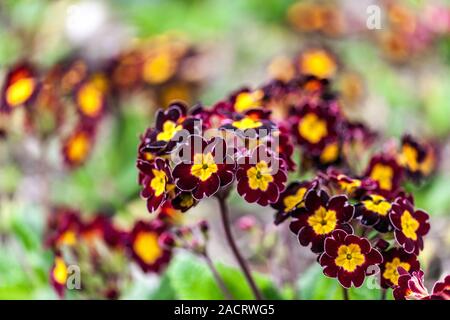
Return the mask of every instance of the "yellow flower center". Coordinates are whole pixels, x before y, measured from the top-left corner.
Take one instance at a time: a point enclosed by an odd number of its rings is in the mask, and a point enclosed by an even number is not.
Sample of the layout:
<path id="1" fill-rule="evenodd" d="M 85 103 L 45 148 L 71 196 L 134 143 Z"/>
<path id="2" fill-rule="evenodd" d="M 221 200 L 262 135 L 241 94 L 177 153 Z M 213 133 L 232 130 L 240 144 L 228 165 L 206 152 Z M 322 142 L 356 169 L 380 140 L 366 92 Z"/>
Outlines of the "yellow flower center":
<path id="1" fill-rule="evenodd" d="M 370 211 L 374 212 L 382 216 L 386 216 L 391 208 L 391 204 L 383 197 L 378 195 L 370 195 L 371 199 L 366 200 L 362 201 L 363 204 L 366 209 Z"/>
<path id="2" fill-rule="evenodd" d="M 326 122 L 323 120 L 318 118 L 316 114 L 312 113 L 308 113 L 301 119 L 298 125 L 298 130 L 300 135 L 309 142 L 314 144 L 317 143 L 325 137 L 328 133 Z"/>
<path id="3" fill-rule="evenodd" d="M 232 124 L 232 126 L 238 129 L 243 130 L 258 128 L 258 127 L 262 126 L 262 122 L 261 122 L 258 120 L 253 119 L 249 117 L 244 117 L 244 118 L 238 121 L 234 121 Z"/>
<path id="4" fill-rule="evenodd" d="M 336 211 L 332 210 L 328 210 L 321 206 L 307 219 L 308 224 L 313 228 L 314 232 L 318 235 L 328 234 L 334 230 L 337 224 L 337 220 Z"/>
<path id="5" fill-rule="evenodd" d="M 58 237 L 57 244 L 58 246 L 63 245 L 69 246 L 73 246 L 76 244 L 77 240 L 76 233 L 72 230 L 68 230 L 64 232 Z"/>
<path id="6" fill-rule="evenodd" d="M 257 90 L 253 92 L 243 92 L 237 95 L 234 107 L 237 112 L 243 112 L 249 109 L 251 109 L 261 107 L 261 99 L 263 98 L 264 94 L 262 90 Z"/>
<path id="7" fill-rule="evenodd" d="M 329 78 L 333 76 L 336 72 L 337 66 L 334 60 L 326 51 L 322 50 L 313 50 L 304 53 L 301 58 L 300 65 L 301 70 L 303 74 L 310 74 L 318 77 L 319 78 Z"/>
<path id="8" fill-rule="evenodd" d="M 152 172 L 154 176 L 150 183 L 151 188 L 154 190 L 154 195 L 157 197 L 164 193 L 166 189 L 167 176 L 163 170 L 152 169 Z"/>
<path id="9" fill-rule="evenodd" d="M 174 122 L 170 120 L 168 120 L 164 122 L 162 132 L 158 133 L 157 137 L 157 141 L 170 141 L 175 135 L 178 131 L 182 130 L 182 125 L 178 125 Z"/>
<path id="10" fill-rule="evenodd" d="M 194 163 L 191 168 L 191 174 L 196 177 L 200 179 L 201 181 L 205 181 L 209 179 L 214 172 L 215 174 L 218 170 L 218 167 L 214 161 L 214 156 L 210 152 L 206 154 L 199 153 L 194 155 Z"/>
<path id="11" fill-rule="evenodd" d="M 87 116 L 94 117 L 98 115 L 102 108 L 103 98 L 103 91 L 97 87 L 97 85 L 93 83 L 88 83 L 83 85 L 81 89 L 79 90 L 78 95 L 78 102 L 81 112 Z"/>
<path id="12" fill-rule="evenodd" d="M 259 162 L 254 166 L 247 170 L 247 175 L 249 186 L 252 190 L 257 190 L 266 191 L 270 183 L 274 181 L 271 168 L 269 168 L 267 162 L 263 160 Z"/>
<path id="13" fill-rule="evenodd" d="M 161 256 L 163 252 L 158 242 L 158 235 L 153 232 L 141 231 L 143 232 L 138 233 L 133 243 L 133 249 L 136 254 L 147 264 L 152 264 Z"/>
<path id="14" fill-rule="evenodd" d="M 401 226 L 403 234 L 408 238 L 413 240 L 417 240 L 417 235 L 416 231 L 417 231 L 420 225 L 418 221 L 413 217 L 409 211 L 405 210 L 402 215 L 401 218 Z"/>
<path id="15" fill-rule="evenodd" d="M 180 206 L 184 208 L 187 208 L 192 206 L 194 202 L 194 201 L 193 197 L 189 195 L 182 195 L 181 198 Z"/>
<path id="16" fill-rule="evenodd" d="M 87 134 L 82 132 L 77 134 L 69 141 L 67 151 L 67 155 L 68 159 L 75 163 L 82 162 L 86 157 L 89 151 L 90 147 L 90 143 L 89 138 Z"/>
<path id="17" fill-rule="evenodd" d="M 376 164 L 373 168 L 370 175 L 371 178 L 379 183 L 379 187 L 384 190 L 391 190 L 392 188 L 392 183 L 393 173 L 394 175 L 393 169 L 389 166 L 381 164 Z"/>
<path id="18" fill-rule="evenodd" d="M 416 149 L 410 145 L 406 144 L 402 146 L 402 152 L 399 158 L 399 163 L 406 167 L 413 172 L 418 171 L 419 169 L 418 157 L 418 153 Z"/>
<path id="19" fill-rule="evenodd" d="M 64 261 L 61 257 L 56 257 L 55 259 L 55 263 L 53 271 L 53 277 L 54 281 L 63 286 L 66 282 L 68 277 L 68 272 L 67 267 Z"/>
<path id="20" fill-rule="evenodd" d="M 345 271 L 349 272 L 353 272 L 359 266 L 363 265 L 365 261 L 365 256 L 361 253 L 361 249 L 359 245 L 353 243 L 349 245 L 341 245 L 338 249 L 338 255 L 335 259 L 336 266 L 342 267 Z"/>
<path id="21" fill-rule="evenodd" d="M 9 86 L 6 92 L 5 97 L 6 101 L 10 107 L 14 107 L 19 105 L 25 102 L 32 94 L 35 88 L 35 82 L 33 78 L 23 78 L 18 80 Z"/>
<path id="22" fill-rule="evenodd" d="M 302 201 L 307 190 L 306 188 L 299 188 L 295 195 L 290 195 L 284 198 L 283 203 L 285 207 L 284 212 L 288 212 L 292 210 L 298 206 L 301 201 Z"/>
<path id="23" fill-rule="evenodd" d="M 407 271 L 411 270 L 410 269 L 410 264 L 405 262 L 401 262 L 400 258 L 395 257 L 391 262 L 387 262 L 385 268 L 383 275 L 384 278 L 390 280 L 394 285 L 398 285 L 399 274 L 398 271 L 398 267 L 401 267 Z"/>
<path id="24" fill-rule="evenodd" d="M 338 143 L 332 143 L 327 145 L 326 145 L 320 156 L 320 161 L 325 164 L 335 162 L 339 155 L 339 147 Z"/>
<path id="25" fill-rule="evenodd" d="M 361 181 L 357 179 L 354 179 L 349 182 L 344 180 L 340 180 L 338 183 L 339 187 L 345 192 L 347 193 L 351 193 L 361 186 Z M 342 179 L 339 177 L 338 175 L 338 179 Z"/>
<path id="26" fill-rule="evenodd" d="M 174 73 L 176 68 L 176 64 L 171 55 L 167 52 L 164 51 L 147 60 L 143 68 L 143 77 L 146 82 L 155 84 L 159 84 L 164 82 L 170 78 Z"/>

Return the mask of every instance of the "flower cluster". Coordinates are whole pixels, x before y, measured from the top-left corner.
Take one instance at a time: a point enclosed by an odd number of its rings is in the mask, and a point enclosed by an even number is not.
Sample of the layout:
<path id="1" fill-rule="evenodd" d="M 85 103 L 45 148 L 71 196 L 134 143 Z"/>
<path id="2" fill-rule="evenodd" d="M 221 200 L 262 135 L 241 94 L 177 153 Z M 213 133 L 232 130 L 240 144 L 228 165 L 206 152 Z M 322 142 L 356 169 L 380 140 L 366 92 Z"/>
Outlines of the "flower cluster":
<path id="1" fill-rule="evenodd" d="M 79 211 L 67 208 L 56 208 L 48 221 L 48 230 L 45 244 L 53 251 L 54 261 L 50 271 L 49 279 L 57 294 L 61 297 L 65 295 L 70 277 L 75 270 L 71 266 L 82 268 L 86 273 L 89 269 L 96 278 L 83 280 L 80 293 L 88 297 L 114 299 L 119 297 L 121 288 L 127 280 L 128 271 L 128 258 L 133 259 L 143 272 L 161 272 L 170 261 L 172 253 L 172 247 L 166 245 L 168 239 L 165 234 L 172 226 L 176 225 L 177 210 L 166 206 L 159 211 L 157 218 L 150 221 L 137 221 L 129 228 L 118 227 L 108 215 L 98 214 L 89 219 L 83 217 Z"/>
<path id="2" fill-rule="evenodd" d="M 7 118 L 17 109 L 24 109 L 24 132 L 30 131 L 44 139 L 53 134 L 60 138 L 62 159 L 67 168 L 75 168 L 85 163 L 93 151 L 99 127 L 107 115 L 118 115 L 120 104 L 132 94 L 144 95 L 150 105 L 166 104 L 176 99 L 191 101 L 195 99 L 197 89 L 205 76 L 205 71 L 202 71 L 200 52 L 184 40 L 169 36 L 153 38 L 138 46 L 130 48 L 94 66 L 87 58 L 74 54 L 65 58 L 47 69 L 41 68 L 26 61 L 21 61 L 10 67 L 5 77 L 0 93 L 0 113 Z M 11 128 L 2 128 L 7 134 Z"/>

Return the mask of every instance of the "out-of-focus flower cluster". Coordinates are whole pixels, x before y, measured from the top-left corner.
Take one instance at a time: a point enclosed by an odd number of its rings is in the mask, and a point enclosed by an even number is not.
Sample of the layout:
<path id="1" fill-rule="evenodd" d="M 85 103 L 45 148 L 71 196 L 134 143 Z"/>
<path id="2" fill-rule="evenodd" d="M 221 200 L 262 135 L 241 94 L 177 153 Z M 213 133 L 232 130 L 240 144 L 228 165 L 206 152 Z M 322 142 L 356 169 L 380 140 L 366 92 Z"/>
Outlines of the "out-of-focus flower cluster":
<path id="1" fill-rule="evenodd" d="M 136 263 L 143 272 L 162 272 L 170 261 L 175 241 L 175 232 L 171 230 L 179 225 L 180 212 L 167 205 L 160 209 L 154 220 L 138 220 L 131 226 L 126 228 L 120 225 L 109 216 L 101 213 L 86 218 L 78 211 L 67 208 L 56 208 L 49 219 L 46 234 L 45 245 L 53 251 L 54 261 L 50 271 L 50 282 L 60 297 L 64 296 L 68 290 L 81 296 L 112 299 L 120 297 L 123 289 L 127 287 L 130 276 L 130 259 Z M 91 275 L 88 277 L 81 277 L 81 273 Z"/>
<path id="2" fill-rule="evenodd" d="M 62 158 L 67 167 L 72 168 L 77 167 L 84 163 L 92 152 L 100 122 L 109 115 L 117 115 L 124 102 L 135 96 L 143 96 L 148 105 L 167 104 L 176 98 L 191 102 L 195 97 L 198 89 L 206 74 L 201 65 L 201 53 L 186 41 L 169 36 L 162 36 L 139 44 L 125 50 L 107 61 L 91 61 L 75 53 L 48 68 L 40 68 L 27 61 L 20 61 L 9 69 L 5 76 L 0 94 L 0 127 L 4 135 L 8 135 L 13 128 L 9 125 L 14 117 L 19 117 L 22 125 L 20 127 L 23 131 L 44 139 L 52 135 L 61 139 Z"/>

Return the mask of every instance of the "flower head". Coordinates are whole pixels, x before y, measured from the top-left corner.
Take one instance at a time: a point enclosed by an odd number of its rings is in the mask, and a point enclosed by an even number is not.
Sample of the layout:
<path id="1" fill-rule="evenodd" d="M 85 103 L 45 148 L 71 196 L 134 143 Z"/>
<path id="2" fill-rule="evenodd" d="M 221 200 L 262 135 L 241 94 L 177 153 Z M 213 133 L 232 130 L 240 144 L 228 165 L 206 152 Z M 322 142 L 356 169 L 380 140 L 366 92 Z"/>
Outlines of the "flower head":
<path id="1" fill-rule="evenodd" d="M 420 143 L 410 135 L 405 135 L 402 139 L 401 149 L 398 158 L 398 162 L 405 170 L 407 175 L 416 181 L 420 181 L 422 178 L 430 176 L 436 168 L 436 151 L 431 144 L 424 143 Z"/>
<path id="2" fill-rule="evenodd" d="M 71 135 L 68 136 L 63 143 L 63 147 L 62 151 L 65 163 L 69 167 L 73 168 L 82 165 L 86 161 L 90 154 L 94 144 L 94 139 L 96 131 L 95 127 L 90 125 L 80 124 Z"/>
<path id="3" fill-rule="evenodd" d="M 174 186 L 172 183 L 172 177 L 168 161 L 161 158 L 156 158 L 154 161 L 150 162 L 138 160 L 137 166 L 141 174 L 141 183 L 143 187 L 141 194 L 141 196 L 147 200 L 147 207 L 150 212 L 153 212 L 161 206 L 167 200 L 170 191 L 174 190 Z"/>
<path id="4" fill-rule="evenodd" d="M 76 89 L 74 94 L 74 98 L 79 114 L 87 119 L 96 119 L 101 116 L 105 109 L 106 105 L 106 94 L 109 86 L 108 81 L 105 75 L 100 73 L 95 73 L 82 82 L 80 84 Z"/>
<path id="5" fill-rule="evenodd" d="M 248 111 L 243 114 L 238 113 L 234 113 L 231 120 L 226 120 L 227 123 L 221 126 L 221 129 L 224 129 L 232 131 L 237 135 L 241 137 L 248 138 L 266 137 L 270 133 L 276 129 L 275 124 L 269 120 L 270 111 L 258 109 L 253 109 Z"/>
<path id="6" fill-rule="evenodd" d="M 170 260 L 171 256 L 171 250 L 164 246 L 162 246 L 159 240 L 160 236 L 166 229 L 166 225 L 162 222 L 158 220 L 154 220 L 150 222 L 138 221 L 134 226 L 128 237 L 128 249 L 131 256 L 139 265 L 144 272 L 159 272 L 165 267 Z"/>
<path id="7" fill-rule="evenodd" d="M 387 155 L 382 154 L 373 156 L 366 170 L 365 176 L 369 177 L 374 180 L 378 183 L 378 189 L 375 191 L 384 196 L 389 196 L 395 194 L 399 189 L 400 184 L 402 177 L 402 172 L 401 168 L 395 158 L 391 157 Z"/>
<path id="8" fill-rule="evenodd" d="M 383 262 L 380 266 L 381 279 L 381 283 L 380 283 L 383 288 L 387 288 L 397 286 L 399 283 L 399 279 L 400 275 L 398 269 L 402 268 L 411 274 L 413 271 L 417 271 L 420 269 L 420 265 L 415 254 L 407 253 L 403 249 L 399 248 L 392 248 L 387 251 L 382 253 L 383 257 Z"/>
<path id="9" fill-rule="evenodd" d="M 61 299 L 64 296 L 68 274 L 68 267 L 61 255 L 56 255 L 54 259 L 53 265 L 50 271 L 50 282 L 56 292 Z"/>
<path id="10" fill-rule="evenodd" d="M 376 249 L 372 248 L 368 240 L 354 235 L 348 234 L 342 230 L 336 230 L 325 240 L 324 251 L 320 257 L 319 262 L 324 268 L 323 272 L 327 276 L 337 278 L 341 285 L 346 288 L 350 288 L 353 284 L 354 287 L 360 287 L 363 283 L 366 275 L 370 272 L 369 267 L 375 265 L 379 264 L 383 261 L 383 257 Z"/>
<path id="11" fill-rule="evenodd" d="M 35 72 L 31 65 L 27 63 L 20 63 L 10 69 L 6 76 L 3 87 L 0 93 L 1 97 L 0 111 L 4 111 L 8 112 L 19 106 L 29 104 L 36 95 L 39 88 L 38 80 Z"/>
<path id="12" fill-rule="evenodd" d="M 430 228 L 430 224 L 428 222 L 429 217 L 428 214 L 421 210 L 415 210 L 412 202 L 404 197 L 398 197 L 392 205 L 392 209 L 389 216 L 392 224 L 394 227 L 396 240 L 401 247 L 403 247 L 406 252 L 411 253 L 413 252 L 417 255 L 423 248 L 423 238 L 428 232 Z"/>
<path id="13" fill-rule="evenodd" d="M 304 206 L 297 209 L 292 213 L 293 220 L 290 225 L 291 231 L 297 235 L 301 245 L 308 246 L 311 242 L 311 250 L 316 253 L 321 253 L 324 249 L 324 244 L 325 238 L 331 235 L 333 231 L 340 229 L 350 233 L 354 231 L 348 222 L 351 220 L 354 214 L 354 207 L 348 202 L 348 198 L 344 195 L 335 196 L 330 198 L 328 194 L 322 190 L 310 190 L 306 195 L 304 201 Z"/>
<path id="14" fill-rule="evenodd" d="M 278 200 L 280 193 L 284 190 L 287 177 L 286 171 L 283 160 L 279 159 L 262 145 L 260 145 L 249 152 L 249 154 L 238 159 L 239 166 L 236 173 L 236 177 L 238 182 L 237 191 L 247 202 L 251 203 L 255 202 L 263 206 L 274 203 Z"/>
<path id="15" fill-rule="evenodd" d="M 191 192 L 194 199 L 199 200 L 214 195 L 220 188 L 228 185 L 234 180 L 235 164 L 234 160 L 229 153 L 230 153 L 224 140 L 219 138 L 206 141 L 201 136 L 191 135 L 185 145 L 182 146 L 184 153 L 180 162 L 174 168 L 172 173 L 176 186 L 181 190 L 187 192 Z"/>
<path id="16" fill-rule="evenodd" d="M 362 198 L 361 202 L 356 206 L 356 210 L 357 216 L 361 216 L 361 224 L 368 226 L 373 226 L 376 231 L 383 232 L 387 232 L 392 230 L 393 228 L 390 222 L 389 216 L 391 209 L 392 205 L 390 201 L 384 197 L 380 195 L 376 194 L 369 194 Z"/>
<path id="17" fill-rule="evenodd" d="M 307 192 L 317 186 L 317 181 L 304 181 L 302 182 L 293 182 L 289 184 L 285 190 L 281 193 L 279 198 L 277 202 L 272 204 L 271 203 L 271 207 L 277 210 L 275 217 L 275 224 L 277 225 L 283 222 L 290 217 L 291 212 L 296 209 L 304 206 L 304 199 Z"/>

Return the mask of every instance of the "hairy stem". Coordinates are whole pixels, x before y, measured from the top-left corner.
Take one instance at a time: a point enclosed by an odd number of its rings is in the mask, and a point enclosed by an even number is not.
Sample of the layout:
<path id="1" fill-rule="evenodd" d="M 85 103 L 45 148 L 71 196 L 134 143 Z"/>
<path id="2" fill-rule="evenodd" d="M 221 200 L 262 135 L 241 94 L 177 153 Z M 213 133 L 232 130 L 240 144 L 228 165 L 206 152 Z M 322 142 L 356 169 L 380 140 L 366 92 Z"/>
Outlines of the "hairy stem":
<path id="1" fill-rule="evenodd" d="M 349 292 L 347 288 L 342 287 L 343 291 L 343 299 L 346 300 L 350 300 L 349 296 Z"/>
<path id="2" fill-rule="evenodd" d="M 220 206 L 220 211 L 223 225 L 227 241 L 249 285 L 253 293 L 256 300 L 262 300 L 262 296 L 251 274 L 249 269 L 238 248 L 233 237 L 232 232 L 230 226 L 230 222 L 228 208 L 225 197 L 218 196 L 217 198 Z"/>
<path id="3" fill-rule="evenodd" d="M 231 293 L 228 289 L 223 279 L 220 275 L 211 259 L 207 253 L 206 252 L 202 255 L 211 271 L 215 280 L 223 293 L 226 299 L 231 300 L 233 300 L 233 297 Z"/>

